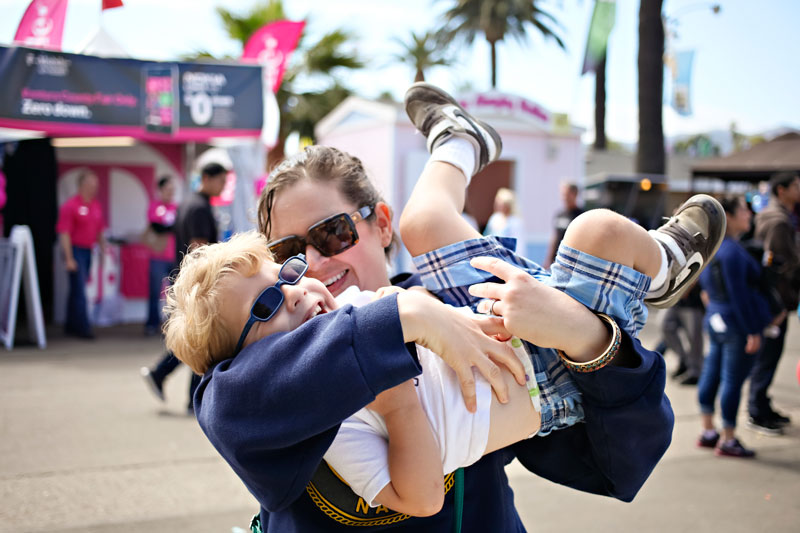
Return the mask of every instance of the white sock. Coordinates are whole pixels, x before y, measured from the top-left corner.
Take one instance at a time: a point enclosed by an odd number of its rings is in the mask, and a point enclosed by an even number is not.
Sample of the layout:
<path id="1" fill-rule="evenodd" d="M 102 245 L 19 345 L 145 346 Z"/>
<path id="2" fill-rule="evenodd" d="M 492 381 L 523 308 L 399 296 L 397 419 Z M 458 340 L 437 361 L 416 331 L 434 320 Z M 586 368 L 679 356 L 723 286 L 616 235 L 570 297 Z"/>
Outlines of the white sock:
<path id="1" fill-rule="evenodd" d="M 435 161 L 445 162 L 450 164 L 461 170 L 465 177 L 466 182 L 465 187 L 468 186 L 476 168 L 476 155 L 474 145 L 466 139 L 453 136 L 434 149 L 429 159 L 428 163 Z"/>
<path id="2" fill-rule="evenodd" d="M 664 246 L 659 239 L 656 239 L 661 256 L 661 264 L 658 273 L 652 278 L 649 290 L 647 294 L 648 297 L 659 296 L 666 283 L 669 269 L 668 268 L 669 263 L 666 251 Z"/>

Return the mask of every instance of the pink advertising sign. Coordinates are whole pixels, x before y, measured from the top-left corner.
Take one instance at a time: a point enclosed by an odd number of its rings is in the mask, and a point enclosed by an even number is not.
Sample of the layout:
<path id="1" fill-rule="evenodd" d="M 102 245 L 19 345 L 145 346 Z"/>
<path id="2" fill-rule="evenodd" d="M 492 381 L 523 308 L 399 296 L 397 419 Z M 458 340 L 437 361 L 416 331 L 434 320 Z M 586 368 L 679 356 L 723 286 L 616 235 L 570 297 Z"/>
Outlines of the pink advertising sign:
<path id="1" fill-rule="evenodd" d="M 265 71 L 265 76 L 273 93 L 277 92 L 283 77 L 289 57 L 297 46 L 306 21 L 295 22 L 283 20 L 268 24 L 256 31 L 245 46 L 242 59 L 252 61 L 262 65 Z"/>
<path id="2" fill-rule="evenodd" d="M 14 38 L 15 44 L 32 47 L 57 50 L 61 49 L 62 38 L 68 0 L 33 0 L 24 14 Z"/>

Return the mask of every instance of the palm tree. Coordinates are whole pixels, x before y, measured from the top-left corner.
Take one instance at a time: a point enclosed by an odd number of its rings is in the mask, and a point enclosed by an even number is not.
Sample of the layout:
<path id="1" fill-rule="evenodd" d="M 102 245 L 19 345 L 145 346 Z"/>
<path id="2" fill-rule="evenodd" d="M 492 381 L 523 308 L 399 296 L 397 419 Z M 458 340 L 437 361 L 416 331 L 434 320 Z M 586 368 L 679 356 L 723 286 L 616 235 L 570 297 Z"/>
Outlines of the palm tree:
<path id="1" fill-rule="evenodd" d="M 281 113 L 278 143 L 269 153 L 269 166 L 284 158 L 283 146 L 290 133 L 297 132 L 302 136 L 313 139 L 315 124 L 352 93 L 337 77 L 338 71 L 361 68 L 363 64 L 356 55 L 345 50 L 353 36 L 341 30 L 336 30 L 322 36 L 318 42 L 308 45 L 303 35 L 288 67 L 276 97 Z M 244 45 L 257 30 L 269 23 L 286 18 L 281 0 L 269 0 L 265 2 L 259 2 L 244 14 L 237 14 L 218 6 L 217 11 L 229 36 Z M 312 78 L 318 87 L 322 83 L 323 88 L 315 91 L 302 91 L 301 85 Z M 215 59 L 211 54 L 201 51 L 186 59 Z"/>
<path id="2" fill-rule="evenodd" d="M 607 140 L 605 128 L 606 94 L 606 66 L 607 54 L 604 54 L 602 58 L 595 68 L 595 79 L 596 83 L 595 92 L 595 139 L 593 145 L 594 150 L 607 150 Z"/>
<path id="3" fill-rule="evenodd" d="M 478 32 L 483 33 L 490 46 L 491 54 L 491 86 L 495 89 L 497 77 L 496 45 L 508 35 L 512 36 L 521 41 L 525 37 L 528 26 L 533 26 L 546 38 L 552 38 L 560 48 L 565 49 L 563 42 L 550 25 L 559 26 L 555 18 L 549 13 L 539 8 L 536 0 L 454 0 L 456 4 L 444 13 L 445 26 L 440 35 L 444 42 L 449 42 L 455 38 L 461 38 L 468 44 L 472 43 Z"/>
<path id="4" fill-rule="evenodd" d="M 437 46 L 435 36 L 431 31 L 424 34 L 416 34 L 412 30 L 409 41 L 404 41 L 398 38 L 393 39 L 403 48 L 402 53 L 393 55 L 397 61 L 410 64 L 415 71 L 415 82 L 425 81 L 425 71 L 436 66 L 445 66 L 451 63 L 451 60 L 445 56 L 443 48 Z"/>
<path id="5" fill-rule="evenodd" d="M 635 170 L 640 173 L 665 174 L 665 153 L 662 117 L 663 83 L 664 28 L 662 18 L 662 8 L 663 0 L 640 0 L 639 21 L 638 82 L 639 138 L 637 148 Z"/>

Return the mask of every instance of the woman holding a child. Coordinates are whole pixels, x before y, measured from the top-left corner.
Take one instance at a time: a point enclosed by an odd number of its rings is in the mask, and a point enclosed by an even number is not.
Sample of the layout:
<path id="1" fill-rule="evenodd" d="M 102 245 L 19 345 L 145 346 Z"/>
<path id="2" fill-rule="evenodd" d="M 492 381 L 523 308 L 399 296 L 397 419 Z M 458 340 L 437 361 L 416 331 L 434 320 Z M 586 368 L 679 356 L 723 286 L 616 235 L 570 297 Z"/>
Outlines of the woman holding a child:
<path id="1" fill-rule="evenodd" d="M 420 370 L 398 334 L 400 307 L 391 296 L 357 309 L 321 316 L 293 331 L 276 334 L 249 345 L 234 358 L 221 362 L 206 373 L 195 397 L 195 407 L 202 429 L 260 503 L 261 530 L 281 532 L 336 531 L 360 525 L 362 531 L 450 531 L 458 505 L 453 475 L 444 481 L 447 492 L 442 510 L 430 517 L 410 517 L 382 507 L 368 508 L 322 459 L 343 419 L 373 400 L 378 393 L 412 378 Z M 670 443 L 673 414 L 664 393 L 665 372 L 663 359 L 623 332 L 620 349 L 611 364 L 589 373 L 570 372 L 582 393 L 586 422 L 491 453 L 464 469 L 461 532 L 525 532 L 503 467 L 516 458 L 533 473 L 577 489 L 631 501 Z M 309 265 L 305 276 L 320 280 L 335 297 L 353 285 L 372 292 L 392 284 L 385 266 L 394 241 L 391 210 L 370 181 L 358 159 L 332 148 L 313 146 L 275 169 L 259 201 L 259 230 L 266 236 L 277 263 L 303 252 Z M 448 327 L 450 338 L 431 330 L 415 341 L 461 345 L 448 351 L 469 405 L 473 365 L 494 385 L 498 364 L 520 371 L 498 351 L 491 356 L 463 349 L 465 326 L 456 317 Z M 554 333 L 576 337 L 574 306 L 553 306 L 547 312 L 564 330 Z M 519 284 L 506 291 L 507 300 L 525 301 L 526 284 Z M 402 287 L 421 285 L 418 274 L 401 280 Z M 441 323 L 438 316 L 430 316 L 431 324 Z M 499 397 L 503 386 L 495 386 Z"/>

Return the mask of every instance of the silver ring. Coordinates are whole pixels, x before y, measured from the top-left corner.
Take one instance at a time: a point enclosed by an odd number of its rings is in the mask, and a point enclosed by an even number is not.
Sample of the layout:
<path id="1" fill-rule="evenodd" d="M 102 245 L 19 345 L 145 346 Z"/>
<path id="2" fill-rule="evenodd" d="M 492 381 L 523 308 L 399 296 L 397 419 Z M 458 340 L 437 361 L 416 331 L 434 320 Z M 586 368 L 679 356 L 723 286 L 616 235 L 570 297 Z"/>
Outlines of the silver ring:
<path id="1" fill-rule="evenodd" d="M 494 312 L 494 306 L 498 301 L 497 299 L 493 299 L 492 303 L 489 310 L 489 315 L 495 316 L 499 316 Z"/>

